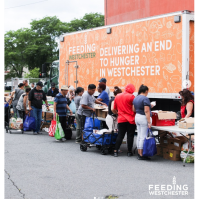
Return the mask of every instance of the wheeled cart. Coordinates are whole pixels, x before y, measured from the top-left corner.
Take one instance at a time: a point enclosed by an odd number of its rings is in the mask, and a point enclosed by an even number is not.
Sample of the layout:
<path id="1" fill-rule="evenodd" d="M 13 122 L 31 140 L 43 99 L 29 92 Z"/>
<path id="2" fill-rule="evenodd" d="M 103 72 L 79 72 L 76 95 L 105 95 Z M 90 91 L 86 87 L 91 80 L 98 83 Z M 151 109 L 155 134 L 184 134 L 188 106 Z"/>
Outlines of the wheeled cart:
<path id="1" fill-rule="evenodd" d="M 112 153 L 114 149 L 117 137 L 118 134 L 113 131 L 111 133 L 107 133 L 99 134 L 95 133 L 95 130 L 100 130 L 95 127 L 95 117 L 93 113 L 93 128 L 85 129 L 84 130 L 83 121 L 81 117 L 81 127 L 83 138 L 82 142 L 80 145 L 80 150 L 83 151 L 87 151 L 87 148 L 91 148 L 93 145 L 96 146 L 97 149 L 100 150 L 102 155 L 107 155 L 108 153 Z M 81 115 L 82 116 L 83 114 L 83 110 Z M 88 111 L 90 111 L 89 109 Z M 97 120 L 97 117 L 96 118 Z"/>
<path id="2" fill-rule="evenodd" d="M 23 126 L 23 122 L 21 123 L 14 122 L 10 123 L 10 118 L 11 120 L 12 114 L 10 112 L 10 106 L 6 107 L 5 108 L 5 113 L 7 120 L 6 122 L 5 120 L 5 125 L 6 133 L 10 133 L 10 134 L 14 131 L 21 132 L 22 134 L 24 133 Z M 12 126 L 14 127 L 16 128 L 12 128 Z"/>

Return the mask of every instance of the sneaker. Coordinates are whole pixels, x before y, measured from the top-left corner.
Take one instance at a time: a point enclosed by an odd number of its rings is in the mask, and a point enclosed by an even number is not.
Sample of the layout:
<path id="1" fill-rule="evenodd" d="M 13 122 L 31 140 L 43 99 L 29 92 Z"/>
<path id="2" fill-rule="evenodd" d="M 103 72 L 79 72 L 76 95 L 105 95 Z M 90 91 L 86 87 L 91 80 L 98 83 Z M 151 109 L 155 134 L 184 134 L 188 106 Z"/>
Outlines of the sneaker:
<path id="1" fill-rule="evenodd" d="M 68 139 L 63 138 L 61 139 L 63 142 L 67 140 Z"/>
<path id="2" fill-rule="evenodd" d="M 151 158 L 147 159 L 146 157 L 142 156 L 141 157 L 138 153 L 137 159 L 140 160 L 149 160 Z"/>
<path id="3" fill-rule="evenodd" d="M 127 156 L 129 157 L 133 156 L 133 153 L 131 152 L 127 152 Z"/>
<path id="4" fill-rule="evenodd" d="M 81 141 L 77 141 L 74 143 L 79 144 L 81 143 Z"/>
<path id="5" fill-rule="evenodd" d="M 42 132 L 37 132 L 37 134 L 42 134 Z"/>
<path id="6" fill-rule="evenodd" d="M 147 160 L 151 160 L 152 159 L 147 156 L 142 156 Z"/>
<path id="7" fill-rule="evenodd" d="M 33 135 L 37 135 L 37 132 L 33 132 Z"/>
<path id="8" fill-rule="evenodd" d="M 118 152 L 114 152 L 114 157 L 118 157 Z"/>
<path id="9" fill-rule="evenodd" d="M 55 141 L 62 142 L 62 139 L 58 140 Z"/>

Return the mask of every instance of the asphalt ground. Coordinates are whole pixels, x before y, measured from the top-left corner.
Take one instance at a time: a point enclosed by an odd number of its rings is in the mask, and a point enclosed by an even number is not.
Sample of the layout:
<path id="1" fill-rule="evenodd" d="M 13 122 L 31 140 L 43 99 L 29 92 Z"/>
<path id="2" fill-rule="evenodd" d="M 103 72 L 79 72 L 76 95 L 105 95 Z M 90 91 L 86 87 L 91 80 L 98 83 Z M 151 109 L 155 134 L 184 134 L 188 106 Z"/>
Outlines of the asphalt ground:
<path id="1" fill-rule="evenodd" d="M 87 152 L 80 151 L 80 146 L 74 142 L 75 132 L 73 132 L 73 139 L 65 142 L 57 142 L 45 132 L 41 135 L 32 135 L 32 132 L 26 132 L 22 134 L 16 131 L 11 134 L 5 133 L 5 199 L 18 199 L 22 198 L 29 199 L 104 199 L 108 196 L 113 195 L 118 196 L 119 199 L 148 199 L 152 198 L 159 199 L 181 198 L 194 199 L 194 164 L 186 164 L 186 167 L 183 166 L 181 161 L 170 161 L 158 156 L 154 156 L 151 161 L 143 161 L 137 160 L 137 156 L 127 157 L 126 143 L 121 146 L 122 153 L 116 158 L 110 155 L 101 155 L 99 151 L 94 147 L 88 148 Z M 188 196 L 178 195 L 161 195 L 151 196 L 149 193 L 149 185 L 173 185 L 173 177 L 176 176 L 176 185 L 188 185 Z M 136 136 L 134 142 L 136 141 Z"/>

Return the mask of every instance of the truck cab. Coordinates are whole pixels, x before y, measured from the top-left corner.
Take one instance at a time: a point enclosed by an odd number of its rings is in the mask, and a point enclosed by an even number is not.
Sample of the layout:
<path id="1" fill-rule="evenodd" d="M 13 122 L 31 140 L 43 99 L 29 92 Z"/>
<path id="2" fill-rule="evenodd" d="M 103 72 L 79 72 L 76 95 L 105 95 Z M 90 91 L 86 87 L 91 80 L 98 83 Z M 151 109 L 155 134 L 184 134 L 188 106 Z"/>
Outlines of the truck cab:
<path id="1" fill-rule="evenodd" d="M 58 77 L 59 79 L 59 60 L 55 60 L 57 61 L 53 61 L 51 65 L 50 70 L 49 79 L 46 81 L 44 86 L 43 89 L 44 92 L 47 93 L 51 86 L 52 81 L 53 82 L 55 83 L 57 88 L 59 88 Z"/>

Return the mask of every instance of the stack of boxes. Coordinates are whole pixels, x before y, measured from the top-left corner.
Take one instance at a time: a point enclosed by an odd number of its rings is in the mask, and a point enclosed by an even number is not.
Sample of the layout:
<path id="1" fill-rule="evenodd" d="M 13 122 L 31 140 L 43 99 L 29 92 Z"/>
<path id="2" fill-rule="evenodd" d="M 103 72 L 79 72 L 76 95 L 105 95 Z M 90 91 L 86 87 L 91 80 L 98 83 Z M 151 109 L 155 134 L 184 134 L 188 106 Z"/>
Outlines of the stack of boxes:
<path id="1" fill-rule="evenodd" d="M 179 136 L 173 137 L 171 133 L 167 132 L 159 131 L 160 138 L 160 142 L 161 143 L 157 144 L 157 155 L 161 156 L 165 159 L 171 160 L 173 161 L 177 161 L 181 160 L 180 156 L 181 150 L 182 145 L 186 142 L 187 142 L 187 138 L 183 136 Z"/>

